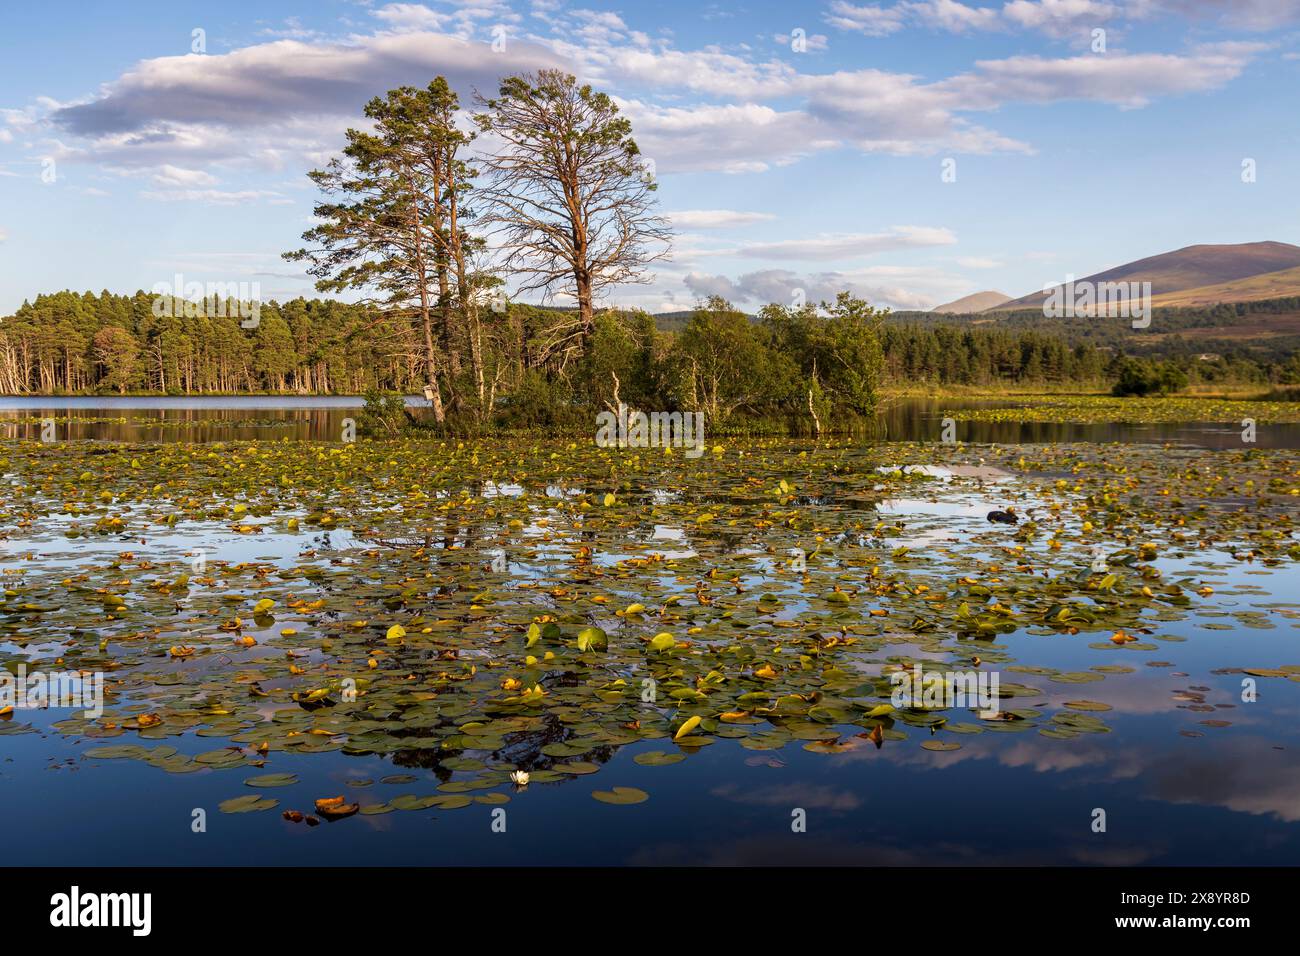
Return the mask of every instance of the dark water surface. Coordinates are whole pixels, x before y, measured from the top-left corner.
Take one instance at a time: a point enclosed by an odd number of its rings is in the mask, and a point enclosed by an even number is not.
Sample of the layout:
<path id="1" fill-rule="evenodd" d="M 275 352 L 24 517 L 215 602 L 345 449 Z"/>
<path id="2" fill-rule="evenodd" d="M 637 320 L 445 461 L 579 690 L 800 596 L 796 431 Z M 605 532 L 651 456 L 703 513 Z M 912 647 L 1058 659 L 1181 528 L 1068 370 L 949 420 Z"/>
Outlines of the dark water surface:
<path id="1" fill-rule="evenodd" d="M 39 438 L 42 418 L 55 418 L 60 438 L 123 441 L 210 441 L 292 439 L 338 441 L 346 419 L 355 417 L 365 401 L 357 396 L 292 397 L 284 396 L 192 397 L 67 397 L 0 397 L 0 437 Z M 957 422 L 957 439 L 969 443 L 1168 442 L 1217 449 L 1241 447 L 1240 427 L 1218 423 L 1181 423 L 1177 424 L 998 422 L 962 421 L 961 410 L 1014 407 L 1015 400 L 906 398 L 889 403 L 879 415 L 879 426 L 872 438 L 890 441 L 934 441 L 940 436 L 945 411 Z M 1261 448 L 1300 448 L 1300 424 L 1260 425 L 1256 445 Z M 428 404 L 413 395 L 406 400 L 413 408 Z"/>
<path id="2" fill-rule="evenodd" d="M 1210 568 L 1170 560 L 1161 569 L 1213 583 L 1225 612 L 1258 612 L 1270 626 L 1207 630 L 1198 616 L 1169 623 L 1160 650 L 1136 661 L 1131 651 L 1089 649 L 1087 639 L 1016 631 L 996 638 L 1013 659 L 1071 672 L 1113 663 L 1136 667 L 1133 673 L 1078 687 L 1019 677 L 1044 690 L 1031 704 L 1087 699 L 1105 703 L 1108 732 L 1055 741 L 1032 732 L 970 734 L 953 753 L 890 742 L 837 755 L 809 752 L 797 740 L 777 750 L 750 751 L 723 739 L 670 766 L 641 766 L 636 754 L 673 748 L 663 739 L 614 747 L 598 774 L 508 792 L 504 834 L 496 807 L 476 804 L 457 810 L 397 811 L 308 827 L 279 819 L 282 808 L 310 812 L 313 798 L 338 794 L 372 803 L 404 793 L 427 793 L 454 776 L 427 754 L 369 755 L 272 753 L 268 766 L 170 775 L 137 761 L 85 758 L 86 745 L 129 742 L 74 739 L 48 729 L 67 709 L 20 713 L 42 732 L 0 736 L 0 804 L 6 861 L 13 865 L 70 864 L 725 864 L 804 863 L 873 865 L 1088 864 L 1300 864 L 1300 681 L 1261 679 L 1259 702 L 1243 704 L 1241 667 L 1300 664 L 1300 572 L 1295 564 Z M 74 424 L 67 437 L 139 441 L 332 438 L 356 399 L 2 400 L 0 413 L 13 420 L 8 436 L 36 437 L 31 419 L 64 415 L 127 420 Z M 1239 446 L 1238 431 L 1217 426 L 972 425 L 961 437 L 968 442 L 1179 442 L 1211 448 Z M 878 517 L 904 521 L 923 543 L 982 532 L 989 498 L 914 493 L 881 502 Z M 254 540 L 216 527 L 199 542 L 183 529 L 154 537 L 150 546 L 175 559 L 201 544 L 212 562 L 277 557 L 289 565 L 305 545 L 301 537 L 266 535 Z M 115 542 L 67 541 L 56 527 L 35 527 L 2 543 L 0 569 L 20 574 L 25 560 L 74 569 L 122 550 Z M 888 440 L 934 439 L 940 403 L 914 400 L 887 413 Z M 281 801 L 274 811 L 234 815 L 217 812 L 218 801 L 255 792 Z M 652 796 L 634 807 L 596 803 L 589 792 L 614 786 L 642 788 Z M 346 555 L 367 545 L 340 531 L 312 536 L 309 545 Z M 1260 448 L 1300 448 L 1296 426 L 1260 428 Z M 258 791 L 240 785 L 245 776 L 270 772 L 298 774 L 294 786 Z M 186 734 L 163 741 L 193 755 L 227 743 Z M 666 527 L 663 545 L 689 547 L 691 530 Z M 1203 707 L 1188 710 L 1187 687 L 1202 687 Z M 192 832 L 194 809 L 206 809 L 207 832 Z M 382 784 L 379 778 L 406 771 L 417 783 Z M 1106 833 L 1092 830 L 1097 809 L 1106 811 Z M 806 816 L 806 833 L 791 829 L 799 810 Z M 1231 726 L 1209 728 L 1206 718 L 1225 718 Z"/>

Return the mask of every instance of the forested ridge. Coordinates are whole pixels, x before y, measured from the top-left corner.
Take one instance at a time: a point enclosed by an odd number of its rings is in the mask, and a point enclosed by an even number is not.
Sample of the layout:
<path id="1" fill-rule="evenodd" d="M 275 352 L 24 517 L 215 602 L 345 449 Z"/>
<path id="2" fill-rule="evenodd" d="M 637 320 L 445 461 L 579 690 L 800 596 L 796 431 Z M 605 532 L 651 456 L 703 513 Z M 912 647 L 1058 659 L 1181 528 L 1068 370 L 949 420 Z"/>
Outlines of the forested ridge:
<path id="1" fill-rule="evenodd" d="M 152 294 L 140 291 L 130 295 L 65 291 L 40 295 L 0 321 L 0 389 L 7 394 L 83 394 L 137 392 L 184 395 L 244 393 L 359 394 L 372 390 L 420 393 L 426 372 L 416 351 L 411 324 L 373 307 L 324 298 L 262 303 L 257 328 L 244 328 L 231 308 L 228 317 L 155 317 Z M 920 382 L 960 385 L 1102 384 L 1112 379 L 1115 351 L 1025 327 L 924 323 L 885 314 L 880 329 L 885 384 Z M 513 394 L 531 371 L 552 379 L 559 370 L 547 363 L 544 346 L 553 327 L 571 322 L 572 312 L 509 302 L 500 313 L 487 312 L 488 358 L 499 401 Z M 665 332 L 652 316 L 633 311 L 610 311 L 602 314 L 633 338 L 654 337 L 648 351 L 661 357 L 671 352 L 691 320 L 677 318 Z M 1230 379 L 1267 381 L 1266 370 L 1239 358 Z M 1228 355 L 1220 362 L 1198 362 L 1203 378 L 1235 361 Z M 758 317 L 747 317 L 757 336 L 762 325 Z"/>
<path id="2" fill-rule="evenodd" d="M 426 377 L 409 322 L 372 307 L 326 299 L 293 299 L 285 303 L 263 303 L 256 328 L 243 328 L 231 307 L 230 317 L 155 317 L 152 294 L 137 291 L 132 295 L 62 291 L 27 301 L 0 324 L 0 389 L 6 394 L 106 394 L 152 392 L 162 394 L 363 394 L 368 391 L 419 393 Z M 996 385 L 1104 384 L 1113 378 L 1114 350 L 1014 326 L 918 323 L 909 317 L 887 316 L 879 327 L 885 384 Z M 553 326 L 570 323 L 573 313 L 512 302 L 486 322 L 498 400 L 516 391 L 530 371 L 551 379 L 559 370 L 546 362 L 545 344 Z M 660 330 L 653 317 L 632 310 L 603 313 L 633 337 L 654 329 L 653 352 L 670 353 L 690 320 L 672 321 L 679 330 Z M 1196 362 L 1201 381 L 1270 381 L 1269 370 L 1240 356 L 1225 355 L 1214 362 Z M 1271 377 L 1290 382 L 1284 363 Z"/>

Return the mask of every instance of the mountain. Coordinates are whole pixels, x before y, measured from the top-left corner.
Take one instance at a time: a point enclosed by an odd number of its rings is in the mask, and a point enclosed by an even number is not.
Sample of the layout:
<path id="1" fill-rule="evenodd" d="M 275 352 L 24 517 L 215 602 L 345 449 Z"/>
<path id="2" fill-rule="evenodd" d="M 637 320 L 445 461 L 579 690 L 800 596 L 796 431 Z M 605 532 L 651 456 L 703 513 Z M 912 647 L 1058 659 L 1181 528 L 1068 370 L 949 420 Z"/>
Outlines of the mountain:
<path id="1" fill-rule="evenodd" d="M 1153 294 L 1154 307 L 1203 306 L 1227 302 L 1233 303 L 1275 299 L 1300 295 L 1300 267 L 1269 272 L 1217 284 L 1202 286 L 1161 295 Z"/>
<path id="2" fill-rule="evenodd" d="M 1232 297 L 1246 285 L 1251 290 L 1262 292 L 1253 298 L 1281 297 L 1300 294 L 1300 247 L 1286 243 L 1265 241 L 1251 243 L 1216 245 L 1195 245 L 1128 263 L 1076 280 L 1076 284 L 1087 281 L 1093 283 L 1150 282 L 1154 305 L 1188 304 L 1176 299 L 1196 289 L 1199 304 L 1238 300 Z M 1047 294 L 1039 291 L 995 306 L 986 311 L 1004 311 L 1041 308 Z M 1285 273 L 1276 281 L 1263 281 L 1264 275 Z"/>
<path id="3" fill-rule="evenodd" d="M 974 293 L 944 304 L 936 306 L 929 310 L 932 313 L 940 313 L 969 314 L 989 310 L 1009 301 L 1011 297 L 1003 293 L 993 290 Z"/>

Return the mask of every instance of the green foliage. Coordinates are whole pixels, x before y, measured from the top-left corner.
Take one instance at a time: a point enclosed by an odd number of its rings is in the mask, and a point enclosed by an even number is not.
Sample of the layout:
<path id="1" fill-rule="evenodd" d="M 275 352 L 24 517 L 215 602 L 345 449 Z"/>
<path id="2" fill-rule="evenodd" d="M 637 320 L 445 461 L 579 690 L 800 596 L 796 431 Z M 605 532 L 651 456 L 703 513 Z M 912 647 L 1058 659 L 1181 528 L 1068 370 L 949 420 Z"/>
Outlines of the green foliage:
<path id="1" fill-rule="evenodd" d="M 704 411 L 708 422 L 722 426 L 739 413 L 759 416 L 775 413 L 788 406 L 794 394 L 795 371 L 789 358 L 773 348 L 770 333 L 716 295 L 698 308 L 676 340 L 671 358 L 670 407 Z"/>
<path id="2" fill-rule="evenodd" d="M 516 389 L 502 401 L 496 415 L 496 424 L 501 428 L 530 430 L 541 429 L 549 431 L 589 430 L 593 427 L 591 410 L 577 405 L 571 390 L 559 379 L 548 376 L 539 370 L 527 371 Z"/>
<path id="3" fill-rule="evenodd" d="M 358 426 L 361 433 L 369 437 L 382 438 L 396 438 L 404 432 L 410 423 L 404 397 L 398 394 L 382 392 L 372 388 L 365 393 L 365 404 L 359 416 Z"/>
<path id="4" fill-rule="evenodd" d="M 1290 355 L 1289 359 L 1285 362 L 1279 371 L 1279 380 L 1281 384 L 1288 385 L 1300 385 L 1300 349 Z"/>
<path id="5" fill-rule="evenodd" d="M 884 358 L 880 332 L 884 312 L 872 308 L 864 301 L 845 292 L 839 294 L 834 304 L 824 303 L 821 311 L 808 305 L 796 310 L 771 304 L 759 314 L 775 349 L 789 363 L 784 371 L 787 378 L 782 389 L 795 415 L 806 411 L 816 425 L 841 431 L 874 414 L 882 381 Z"/>
<path id="6" fill-rule="evenodd" d="M 109 325 L 97 330 L 91 342 L 96 363 L 103 371 L 102 385 L 123 392 L 130 386 L 133 380 L 139 355 L 139 349 L 135 340 L 126 330 L 116 325 Z"/>
<path id="7" fill-rule="evenodd" d="M 1277 382 L 1278 368 L 1300 349 L 1300 328 L 1295 321 L 1300 309 L 1300 297 L 1198 306 L 1160 307 L 1153 309 L 1151 331 L 1135 332 L 1129 317 L 1053 318 L 1044 316 L 1041 308 L 1006 312 L 965 314 L 895 313 L 895 321 L 924 328 L 976 329 L 985 332 L 1038 335 L 1042 340 L 1059 342 L 1067 351 L 1082 348 L 1094 354 L 1123 353 L 1141 357 L 1174 361 L 1187 373 L 1191 384 Z"/>
<path id="8" fill-rule="evenodd" d="M 718 298 L 702 304 L 676 333 L 660 331 L 654 317 L 637 311 L 602 311 L 581 350 L 564 343 L 574 315 L 566 310 L 511 303 L 502 312 L 488 311 L 482 358 L 488 385 L 480 403 L 468 361 L 444 377 L 448 434 L 470 435 L 495 427 L 589 431 L 592 417 L 617 399 L 633 409 L 706 412 L 709 430 L 764 435 L 776 429 L 808 435 L 814 428 L 808 393 L 825 431 L 849 431 L 872 414 L 883 387 L 920 384 L 981 387 L 1059 385 L 1097 388 L 1115 383 L 1129 369 L 1122 391 L 1146 394 L 1206 382 L 1300 383 L 1300 356 L 1264 369 L 1238 356 L 1199 353 L 1161 362 L 1118 355 L 1027 329 L 926 325 L 883 315 L 859 300 L 843 296 L 823 309 L 768 306 L 755 319 Z M 235 315 L 156 317 L 152 296 L 62 292 L 40 296 L 0 322 L 0 390 L 12 394 L 39 393 L 149 392 L 181 395 L 251 393 L 313 394 L 422 393 L 426 381 L 420 331 L 407 319 L 373 307 L 320 299 L 262 303 L 257 328 L 243 328 Z"/>
<path id="9" fill-rule="evenodd" d="M 602 313 L 594 318 L 592 333 L 586 344 L 585 373 L 592 403 L 598 407 L 615 405 L 619 400 L 632 405 L 648 396 L 639 392 L 631 379 L 638 344 L 628 324 L 612 313 Z"/>
<path id="10" fill-rule="evenodd" d="M 258 326 L 245 329 L 230 309 L 224 315 L 154 316 L 154 296 L 142 291 L 127 295 L 64 292 L 38 296 L 0 323 L 0 391 L 7 393 L 90 393 L 102 390 L 189 395 L 247 393 L 360 394 L 370 388 L 415 391 L 420 376 L 407 359 L 412 338 L 408 323 L 391 320 L 375 309 L 334 301 L 296 299 L 286 303 L 262 302 Z"/>
<path id="11" fill-rule="evenodd" d="M 1083 386 L 1099 385 L 1106 380 L 1107 353 L 1087 344 L 1071 345 L 1064 337 L 1032 329 L 998 326 L 936 325 L 893 317 L 881 328 L 885 380 L 893 382 L 945 384 L 980 387 L 1001 384 L 1030 385 L 1066 383 Z"/>
<path id="12" fill-rule="evenodd" d="M 1175 365 L 1165 362 L 1152 362 L 1144 359 L 1126 358 L 1120 363 L 1118 379 L 1112 389 L 1112 394 L 1118 397 L 1156 395 L 1166 395 L 1185 389 L 1189 381 L 1186 374 Z"/>

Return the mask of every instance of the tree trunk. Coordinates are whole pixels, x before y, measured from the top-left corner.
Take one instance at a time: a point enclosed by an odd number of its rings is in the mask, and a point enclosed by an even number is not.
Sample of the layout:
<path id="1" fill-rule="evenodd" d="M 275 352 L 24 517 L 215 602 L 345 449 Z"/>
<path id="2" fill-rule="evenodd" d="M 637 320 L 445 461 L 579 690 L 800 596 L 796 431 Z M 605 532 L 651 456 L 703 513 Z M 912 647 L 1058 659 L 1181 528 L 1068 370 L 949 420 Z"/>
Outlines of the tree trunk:
<path id="1" fill-rule="evenodd" d="M 577 271 L 575 275 L 580 325 L 580 342 L 585 352 L 586 342 L 592 331 L 594 324 L 594 315 L 590 277 L 584 271 Z"/>
<path id="2" fill-rule="evenodd" d="M 419 286 L 421 317 L 425 348 L 426 375 L 432 394 L 432 403 L 436 422 L 440 424 L 445 421 L 445 413 L 440 394 L 437 355 L 434 346 L 431 309 L 429 299 L 428 275 L 424 253 L 423 237 L 418 217 L 418 200 L 414 200 L 412 219 L 412 225 L 416 247 L 415 264 Z M 417 195 L 408 173 L 407 183 L 413 197 Z"/>

